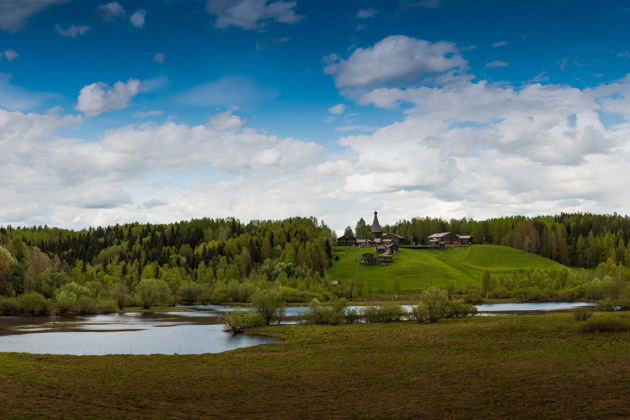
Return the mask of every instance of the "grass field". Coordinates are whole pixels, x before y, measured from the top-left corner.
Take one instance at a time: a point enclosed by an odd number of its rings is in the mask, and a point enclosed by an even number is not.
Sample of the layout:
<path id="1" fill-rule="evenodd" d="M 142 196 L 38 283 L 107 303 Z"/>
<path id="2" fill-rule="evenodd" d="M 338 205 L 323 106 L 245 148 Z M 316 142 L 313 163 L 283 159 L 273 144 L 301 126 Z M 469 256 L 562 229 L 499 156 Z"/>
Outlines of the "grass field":
<path id="1" fill-rule="evenodd" d="M 373 252 L 374 248 L 338 247 L 334 248 L 334 254 L 340 258 L 327 271 L 334 280 L 339 280 L 342 284 L 349 284 L 357 273 L 357 287 L 361 290 L 366 282 L 370 294 L 380 294 L 387 293 L 389 283 L 391 289 L 394 279 L 400 280 L 402 294 L 410 294 L 419 293 L 432 285 L 442 287 L 449 281 L 454 281 L 457 287 L 480 284 L 482 273 L 486 267 L 492 273 L 509 272 L 513 270 L 562 268 L 562 265 L 544 257 L 508 247 L 489 245 L 478 245 L 467 248 L 440 250 L 425 250 L 401 249 L 394 257 L 394 262 L 387 267 L 360 265 L 357 272 L 357 257 L 362 253 Z"/>
<path id="2" fill-rule="evenodd" d="M 550 314 L 537 316 L 485 317 L 441 321 L 434 324 L 403 323 L 332 326 L 285 325 L 262 328 L 263 333 L 282 338 L 283 342 L 217 354 L 178 356 L 62 356 L 1 353 L 0 358 L 0 418 L 266 418 L 279 419 L 366 418 L 571 419 L 630 418 L 630 333 L 585 334 L 577 332 L 573 314 Z M 630 314 L 615 314 L 628 319 Z"/>

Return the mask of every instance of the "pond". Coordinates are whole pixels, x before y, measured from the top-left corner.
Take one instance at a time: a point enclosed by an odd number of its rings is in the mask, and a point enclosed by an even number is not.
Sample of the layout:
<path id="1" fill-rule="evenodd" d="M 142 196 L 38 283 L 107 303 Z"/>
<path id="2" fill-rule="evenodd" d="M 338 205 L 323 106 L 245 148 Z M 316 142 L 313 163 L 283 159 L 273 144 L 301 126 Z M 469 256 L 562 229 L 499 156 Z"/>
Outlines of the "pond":
<path id="1" fill-rule="evenodd" d="M 23 352 L 41 354 L 100 355 L 111 354 L 195 354 L 224 352 L 238 348 L 271 343 L 279 340 L 268 337 L 239 334 L 234 335 L 225 331 L 215 311 L 198 312 L 140 313 L 114 314 L 92 316 L 47 318 L 35 317 L 0 317 L 0 352 Z"/>

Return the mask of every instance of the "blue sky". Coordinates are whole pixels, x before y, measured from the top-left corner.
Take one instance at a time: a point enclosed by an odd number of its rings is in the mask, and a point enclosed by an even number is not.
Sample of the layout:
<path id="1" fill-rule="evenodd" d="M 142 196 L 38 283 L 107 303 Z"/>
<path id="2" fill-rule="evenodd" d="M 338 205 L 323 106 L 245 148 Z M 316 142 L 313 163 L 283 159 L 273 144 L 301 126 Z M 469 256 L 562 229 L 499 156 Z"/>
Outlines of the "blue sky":
<path id="1" fill-rule="evenodd" d="M 626 168 L 630 152 L 630 6 L 620 1 L 543 0 L 539 1 L 406 0 L 396 1 L 150 0 L 146 1 L 2 0 L 0 12 L 0 225 L 46 224 L 73 228 L 129 222 L 169 222 L 196 217 L 235 217 L 245 220 L 314 215 L 339 230 L 378 209 L 383 224 L 416 216 L 485 218 L 517 214 L 531 215 L 578 211 L 629 214 L 630 203 L 625 197 L 630 177 Z"/>

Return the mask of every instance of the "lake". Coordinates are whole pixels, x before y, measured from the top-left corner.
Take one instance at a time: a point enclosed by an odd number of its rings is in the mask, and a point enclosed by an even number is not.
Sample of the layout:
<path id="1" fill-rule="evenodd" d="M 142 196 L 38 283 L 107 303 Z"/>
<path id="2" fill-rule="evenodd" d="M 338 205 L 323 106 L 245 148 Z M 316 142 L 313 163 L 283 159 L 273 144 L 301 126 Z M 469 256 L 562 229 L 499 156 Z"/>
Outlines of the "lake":
<path id="1" fill-rule="evenodd" d="M 268 337 L 241 334 L 235 335 L 224 331 L 224 327 L 217 316 L 217 312 L 207 311 L 203 312 L 176 312 L 148 314 L 144 313 L 110 314 L 104 315 L 48 318 L 34 317 L 0 317 L 0 352 L 23 352 L 40 354 L 102 355 L 111 354 L 195 354 L 224 352 L 238 348 L 277 342 L 278 340 Z M 30 328 L 15 328 L 26 325 Z"/>
<path id="2" fill-rule="evenodd" d="M 221 319 L 222 313 L 235 307 L 227 305 L 196 305 L 187 307 L 197 312 L 134 313 L 65 317 L 0 317 L 0 352 L 24 352 L 38 354 L 102 355 L 111 354 L 190 354 L 217 353 L 250 346 L 272 343 L 279 341 L 269 337 L 239 334 L 235 335 L 224 331 Z M 544 302 L 540 303 L 513 303 L 476 305 L 481 315 L 518 314 L 527 314 L 547 311 L 570 310 L 574 308 L 594 305 L 586 302 Z M 309 307 L 305 306 L 286 307 L 286 317 L 298 317 Z M 348 308 L 359 310 L 363 306 L 349 306 Z M 403 306 L 409 310 L 411 306 Z"/>

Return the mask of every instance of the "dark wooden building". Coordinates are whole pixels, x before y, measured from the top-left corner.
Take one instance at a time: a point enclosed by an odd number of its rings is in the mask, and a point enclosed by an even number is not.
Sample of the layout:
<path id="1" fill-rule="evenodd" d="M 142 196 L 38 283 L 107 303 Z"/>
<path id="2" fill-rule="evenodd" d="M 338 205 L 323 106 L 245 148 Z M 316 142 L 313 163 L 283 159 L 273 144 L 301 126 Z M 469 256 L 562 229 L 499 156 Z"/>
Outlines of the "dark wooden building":
<path id="1" fill-rule="evenodd" d="M 337 240 L 338 242 L 338 246 L 356 246 L 357 244 L 357 240 L 354 236 L 350 235 L 342 235 L 344 236 L 338 238 Z"/>

